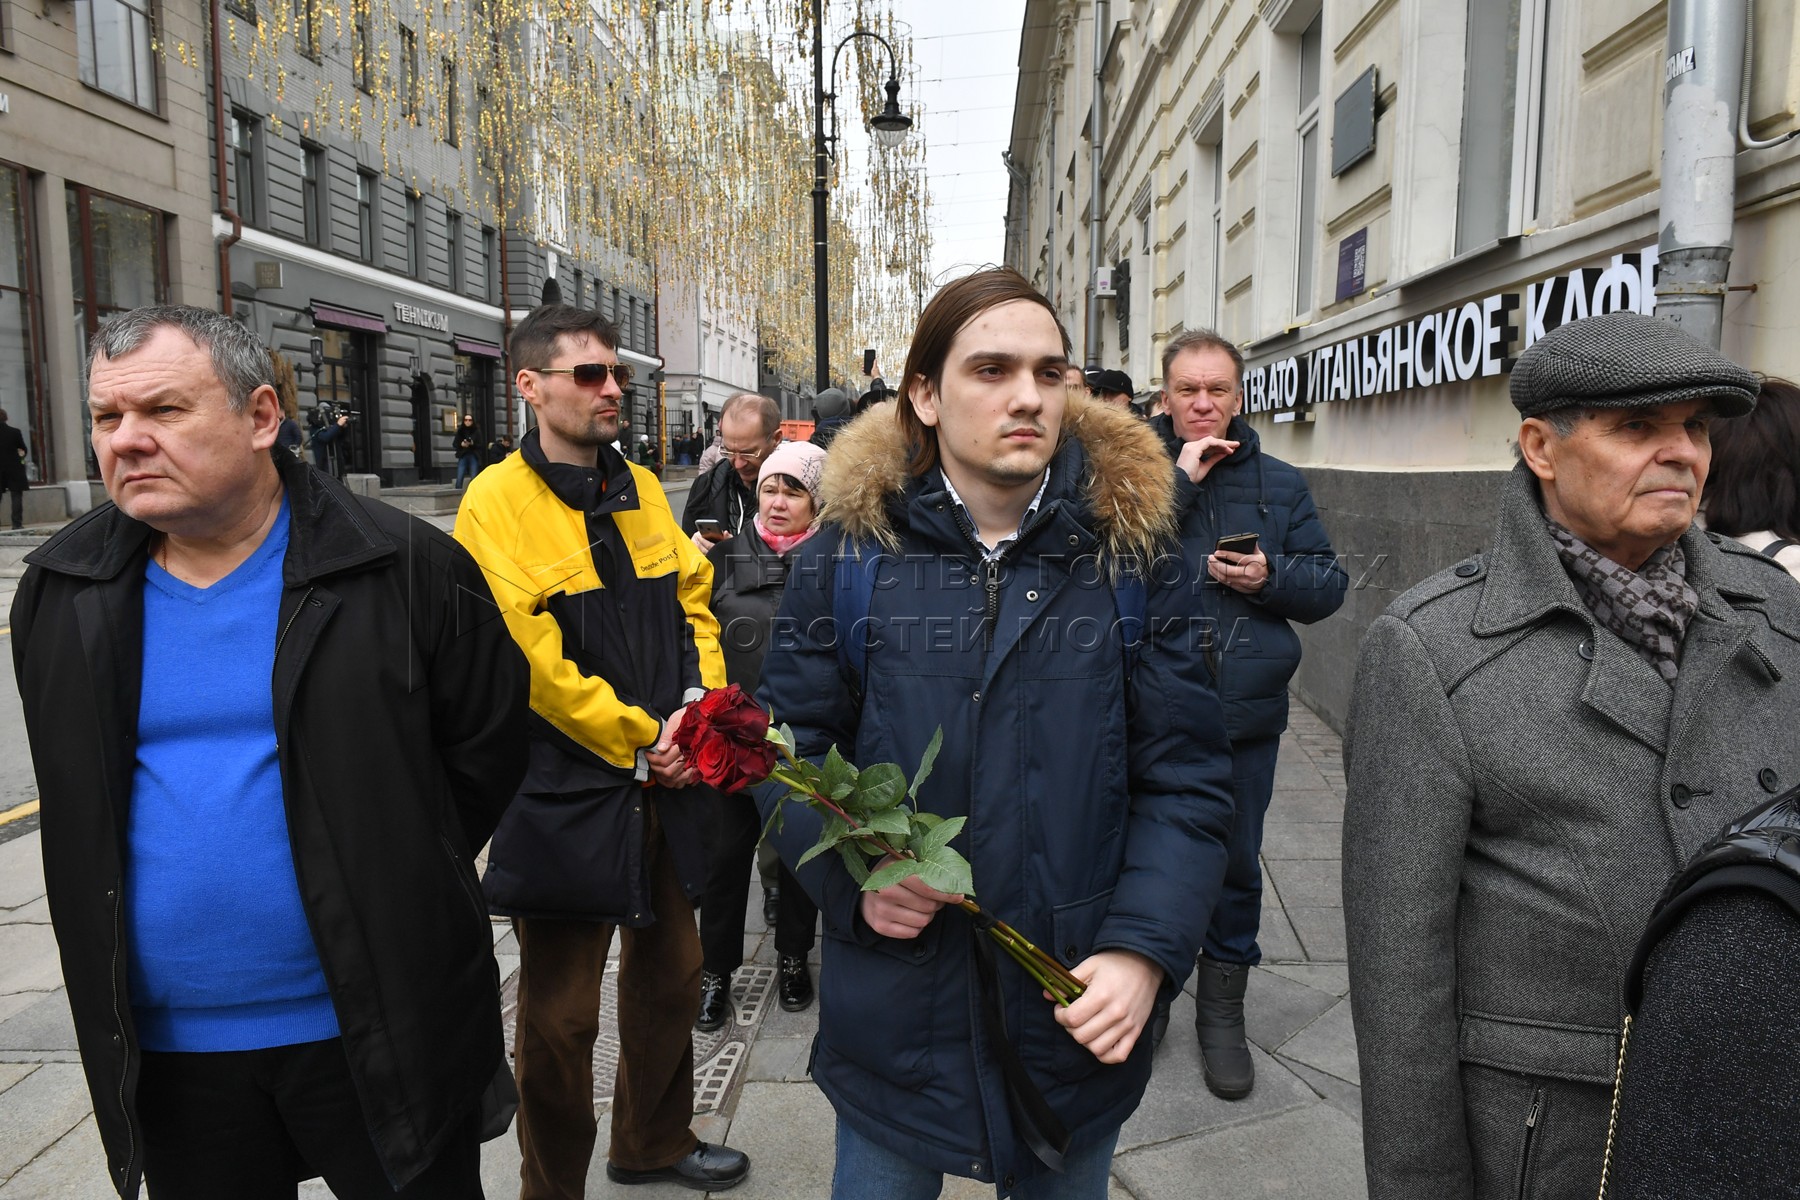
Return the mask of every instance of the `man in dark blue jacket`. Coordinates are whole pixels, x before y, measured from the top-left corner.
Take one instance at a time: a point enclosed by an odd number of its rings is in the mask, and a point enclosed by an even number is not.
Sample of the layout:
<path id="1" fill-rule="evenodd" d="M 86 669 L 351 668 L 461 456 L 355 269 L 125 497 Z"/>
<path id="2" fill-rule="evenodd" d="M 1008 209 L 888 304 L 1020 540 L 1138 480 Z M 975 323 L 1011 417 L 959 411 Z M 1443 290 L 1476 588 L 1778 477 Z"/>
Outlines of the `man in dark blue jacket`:
<path id="1" fill-rule="evenodd" d="M 818 856 L 794 872 L 824 916 L 819 1031 L 811 1073 L 838 1113 L 835 1200 L 936 1195 L 944 1173 L 980 1178 L 1005 1195 L 1104 1198 L 1118 1130 L 1143 1096 L 1154 1048 L 1141 1034 L 1157 1002 L 1172 998 L 1191 968 L 1223 872 L 1229 823 L 1229 763 L 1221 709 L 1190 638 L 1185 563 L 1168 553 L 1137 602 L 1156 636 L 1128 651 L 1119 630 L 1128 605 L 1112 581 L 1174 548 L 1174 484 L 1149 429 L 1125 411 L 1072 398 L 1062 379 L 1070 346 L 1048 303 L 1013 271 L 991 268 L 946 285 L 924 310 L 907 363 L 898 411 L 867 413 L 834 440 L 822 488 L 829 525 L 796 554 L 758 695 L 815 761 L 834 745 L 860 766 L 894 760 L 911 772 L 940 726 L 943 749 L 917 800 L 923 810 L 969 821 L 954 845 L 970 859 L 981 904 L 1066 963 L 1088 989 L 1074 1005 L 1056 1009 L 1010 960 L 986 968 L 991 945 L 953 901 L 915 880 L 864 893 L 836 855 Z M 790 809 L 776 837 L 784 859 L 794 865 L 820 835 L 815 813 Z M 864 640 L 860 667 L 839 648 L 839 630 Z M 839 580 L 866 569 L 870 588 L 839 591 Z"/>
<path id="2" fill-rule="evenodd" d="M 1197 979 L 1196 1014 L 1206 1085 L 1221 1098 L 1240 1099 L 1253 1089 L 1254 1069 L 1244 1034 L 1243 1001 L 1249 969 L 1261 960 L 1257 942 L 1262 886 L 1259 858 L 1264 818 L 1270 802 L 1280 735 L 1288 723 L 1287 685 L 1298 665 L 1302 647 L 1289 622 L 1314 623 L 1339 609 L 1348 579 L 1335 557 L 1300 471 L 1261 451 L 1258 435 L 1241 417 L 1243 360 L 1238 348 L 1209 330 L 1192 330 L 1174 337 L 1161 357 L 1168 410 L 1151 422 L 1177 466 L 1176 481 L 1183 551 L 1199 580 L 1199 607 L 1214 631 L 1214 661 L 1232 747 L 1235 812 L 1228 873 L 1205 942 Z"/>

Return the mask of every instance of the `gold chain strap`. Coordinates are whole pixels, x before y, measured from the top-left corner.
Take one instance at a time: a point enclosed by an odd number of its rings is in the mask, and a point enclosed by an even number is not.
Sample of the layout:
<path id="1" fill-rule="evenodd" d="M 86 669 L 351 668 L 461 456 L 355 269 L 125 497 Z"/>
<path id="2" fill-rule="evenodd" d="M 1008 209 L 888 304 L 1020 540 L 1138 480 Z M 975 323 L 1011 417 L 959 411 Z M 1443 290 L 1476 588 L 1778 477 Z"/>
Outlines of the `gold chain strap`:
<path id="1" fill-rule="evenodd" d="M 1598 1200 L 1606 1200 L 1610 1169 L 1617 1129 L 1626 1053 L 1633 1018 L 1627 1013 L 1622 1029 L 1614 1089 L 1610 1113 L 1608 1133 L 1603 1161 Z"/>

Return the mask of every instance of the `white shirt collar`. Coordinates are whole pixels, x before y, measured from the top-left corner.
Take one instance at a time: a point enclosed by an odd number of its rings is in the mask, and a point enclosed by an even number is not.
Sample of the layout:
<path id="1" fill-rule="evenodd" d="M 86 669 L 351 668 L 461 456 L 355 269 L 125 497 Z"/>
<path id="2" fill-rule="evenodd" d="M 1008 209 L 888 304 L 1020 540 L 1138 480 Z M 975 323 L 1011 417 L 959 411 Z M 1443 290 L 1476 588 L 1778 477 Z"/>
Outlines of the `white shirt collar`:
<path id="1" fill-rule="evenodd" d="M 984 552 L 984 562 L 1000 555 L 1007 546 L 1018 539 L 1019 534 L 1039 508 L 1047 489 L 1050 473 L 1047 467 L 1040 486 L 1021 519 L 1019 527 L 1012 533 L 1000 539 L 991 547 L 981 540 L 978 524 L 969 513 L 966 505 L 947 474 L 940 469 L 940 474 L 951 499 L 969 518 L 969 524 Z"/>

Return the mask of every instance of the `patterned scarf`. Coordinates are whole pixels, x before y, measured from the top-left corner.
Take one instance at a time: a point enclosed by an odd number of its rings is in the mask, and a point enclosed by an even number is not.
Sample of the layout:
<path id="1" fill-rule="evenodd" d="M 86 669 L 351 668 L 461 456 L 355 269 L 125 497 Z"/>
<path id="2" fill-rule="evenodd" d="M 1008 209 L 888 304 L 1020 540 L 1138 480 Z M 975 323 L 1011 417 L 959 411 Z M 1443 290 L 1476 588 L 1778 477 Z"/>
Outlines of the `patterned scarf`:
<path id="1" fill-rule="evenodd" d="M 1556 521 L 1545 518 L 1561 561 L 1587 607 L 1601 624 L 1631 646 L 1672 686 L 1677 678 L 1680 649 L 1687 628 L 1698 607 L 1698 595 L 1685 579 L 1686 558 L 1678 542 L 1657 549 L 1635 573 L 1601 554 Z"/>

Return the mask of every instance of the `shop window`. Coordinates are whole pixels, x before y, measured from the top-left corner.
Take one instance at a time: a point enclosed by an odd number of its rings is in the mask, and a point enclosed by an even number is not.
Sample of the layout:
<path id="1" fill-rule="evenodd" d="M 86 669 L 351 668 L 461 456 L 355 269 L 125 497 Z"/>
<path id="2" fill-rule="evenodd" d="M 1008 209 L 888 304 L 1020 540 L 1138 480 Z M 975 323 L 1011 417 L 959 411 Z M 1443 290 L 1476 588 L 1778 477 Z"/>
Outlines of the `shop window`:
<path id="1" fill-rule="evenodd" d="M 74 322 L 80 335 L 80 353 L 84 362 L 88 343 L 108 316 L 142 306 L 170 301 L 165 236 L 166 220 L 163 213 L 74 184 L 66 188 L 67 217 L 70 234 Z M 90 448 L 88 459 L 88 477 L 99 478 Z"/>
<path id="2" fill-rule="evenodd" d="M 373 0 L 353 0 L 353 71 L 357 88 L 371 95 L 374 91 L 376 54 L 374 36 Z"/>
<path id="3" fill-rule="evenodd" d="M 233 109 L 231 123 L 234 204 L 239 218 L 246 225 L 259 228 L 266 224 L 266 206 L 264 202 L 263 183 L 264 172 L 262 126 L 260 120 L 245 111 Z"/>
<path id="4" fill-rule="evenodd" d="M 459 146 L 459 124 L 460 118 L 458 84 L 458 74 L 455 62 L 450 59 L 443 59 L 442 67 L 443 140 L 452 147 Z"/>
<path id="5" fill-rule="evenodd" d="M 324 147 L 302 142 L 302 211 L 304 240 L 309 245 L 322 248 L 324 241 L 327 167 Z"/>
<path id="6" fill-rule="evenodd" d="M 75 0 L 80 76 L 82 82 L 145 109 L 155 111 L 158 104 L 152 0 Z"/>
<path id="7" fill-rule="evenodd" d="M 1464 84 L 1454 252 L 1462 254 L 1521 232 L 1528 207 L 1534 218 L 1540 202 L 1549 0 L 1468 0 L 1466 14 L 1466 72 Z"/>
<path id="8" fill-rule="evenodd" d="M 481 282 L 484 298 L 490 303 L 500 303 L 498 281 L 496 248 L 497 236 L 495 228 L 484 226 L 481 233 Z"/>
<path id="9" fill-rule="evenodd" d="M 1296 132 L 1298 147 L 1297 165 L 1295 315 L 1303 315 L 1314 309 L 1317 271 L 1317 219 L 1320 130 L 1319 126 L 1322 56 L 1322 10 L 1307 26 L 1300 36 Z"/>
<path id="10" fill-rule="evenodd" d="M 43 420 L 44 409 L 41 332 L 41 300 L 37 290 L 29 187 L 22 169 L 0 162 L 0 405 L 5 408 L 10 424 L 21 431 L 28 448 L 27 473 L 31 481 L 38 484 L 50 478 Z"/>
<path id="11" fill-rule="evenodd" d="M 358 170 L 357 178 L 358 255 L 363 261 L 372 263 L 376 261 L 378 222 L 378 202 L 379 178 L 375 173 L 365 170 Z"/>
<path id="12" fill-rule="evenodd" d="M 419 114 L 419 67 L 417 37 L 415 31 L 402 24 L 399 28 L 401 77 L 399 92 L 401 116 L 416 125 Z"/>
<path id="13" fill-rule="evenodd" d="M 422 227 L 423 211 L 422 198 L 418 193 L 408 192 L 405 197 L 404 219 L 405 223 L 404 239 L 406 273 L 413 278 L 422 278 Z"/>
<path id="14" fill-rule="evenodd" d="M 460 213 L 449 211 L 446 215 L 446 240 L 449 259 L 448 270 L 448 282 L 450 290 L 460 294 L 465 288 L 465 277 L 464 258 L 466 251 L 463 238 L 463 220 Z"/>
<path id="15" fill-rule="evenodd" d="M 296 45 L 301 54 L 316 62 L 321 58 L 318 35 L 319 21 L 319 0 L 293 0 L 293 15 Z"/>

